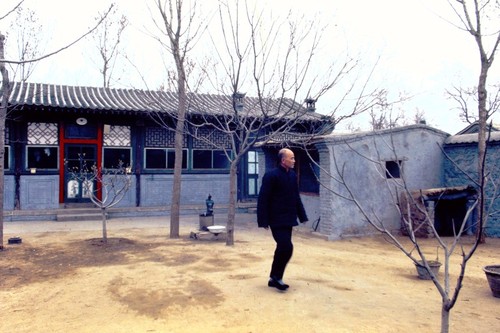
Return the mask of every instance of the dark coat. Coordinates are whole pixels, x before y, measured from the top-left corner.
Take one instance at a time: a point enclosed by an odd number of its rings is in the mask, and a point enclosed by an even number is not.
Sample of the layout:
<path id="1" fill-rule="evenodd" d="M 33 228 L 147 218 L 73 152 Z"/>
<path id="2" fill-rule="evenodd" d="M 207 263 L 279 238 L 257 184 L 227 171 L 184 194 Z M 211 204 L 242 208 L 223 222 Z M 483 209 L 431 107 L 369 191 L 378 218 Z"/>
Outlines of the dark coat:
<path id="1" fill-rule="evenodd" d="M 285 171 L 287 170 L 280 166 L 266 173 L 263 178 L 261 188 L 259 193 L 257 211 L 258 227 L 267 227 L 294 226 L 298 225 L 297 218 L 302 222 L 308 221 L 306 213 L 300 197 L 296 175 L 293 170 Z"/>

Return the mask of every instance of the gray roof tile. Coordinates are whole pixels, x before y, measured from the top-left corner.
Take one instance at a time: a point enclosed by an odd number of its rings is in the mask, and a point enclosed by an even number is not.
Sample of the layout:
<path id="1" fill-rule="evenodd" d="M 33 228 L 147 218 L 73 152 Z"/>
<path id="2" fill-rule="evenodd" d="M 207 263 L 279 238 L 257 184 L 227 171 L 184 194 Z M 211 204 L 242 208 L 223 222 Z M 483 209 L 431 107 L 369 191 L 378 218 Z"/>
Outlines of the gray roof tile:
<path id="1" fill-rule="evenodd" d="M 59 85 L 23 82 L 13 82 L 8 105 L 19 105 L 37 107 L 49 107 L 53 108 L 90 110 L 101 111 L 130 112 L 137 113 L 153 111 L 158 112 L 177 112 L 177 94 L 170 92 L 133 89 L 114 89 L 91 87 Z M 189 113 L 193 114 L 223 114 L 232 111 L 232 100 L 230 96 L 206 94 L 188 94 Z M 296 112 L 303 113 L 303 120 L 324 122 L 325 117 L 314 112 L 307 111 L 304 106 L 289 99 L 283 99 L 283 104 L 287 110 L 292 107 Z M 258 106 L 259 99 L 251 97 L 245 97 L 245 111 L 254 116 L 262 115 Z M 276 110 L 280 99 L 264 101 L 270 110 Z M 279 116 L 274 112 L 274 116 Z"/>

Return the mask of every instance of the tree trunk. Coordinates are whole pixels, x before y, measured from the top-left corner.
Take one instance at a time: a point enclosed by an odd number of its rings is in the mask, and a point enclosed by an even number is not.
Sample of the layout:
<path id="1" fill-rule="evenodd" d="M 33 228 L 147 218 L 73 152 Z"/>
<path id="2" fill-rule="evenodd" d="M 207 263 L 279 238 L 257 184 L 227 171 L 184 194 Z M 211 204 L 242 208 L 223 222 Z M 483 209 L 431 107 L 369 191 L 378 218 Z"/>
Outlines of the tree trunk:
<path id="1" fill-rule="evenodd" d="M 182 152 L 183 146 L 184 128 L 186 108 L 186 80 L 184 67 L 180 58 L 179 51 L 173 53 L 176 60 L 178 77 L 178 115 L 175 133 L 175 150 L 174 173 L 170 221 L 170 239 L 179 238 L 180 203 L 181 191 L 182 165 L 183 157 Z"/>
<path id="2" fill-rule="evenodd" d="M 0 70 L 2 77 L 2 82 L 0 90 L 0 96 L 2 97 L 2 101 L 0 107 L 0 251 L 4 248 L 4 201 L 4 168 L 5 124 L 6 117 L 8 104 L 8 99 L 10 88 L 10 84 L 8 76 L 8 72 L 3 62 L 0 62 Z M 0 59 L 4 59 L 4 44 L 5 36 L 0 33 Z"/>
<path id="3" fill-rule="evenodd" d="M 486 83 L 489 65 L 485 55 L 481 55 L 481 70 L 478 85 L 478 109 L 479 121 L 478 144 L 478 180 L 480 185 L 479 189 L 480 191 L 478 199 L 478 206 L 479 210 L 476 236 L 480 239 L 480 243 L 485 243 L 485 238 L 483 230 L 486 219 L 485 204 L 485 175 L 484 175 L 486 159 L 486 145 L 487 125 L 486 127 L 487 117 L 486 102 L 487 96 Z"/>
<path id="4" fill-rule="evenodd" d="M 170 216 L 170 238 L 178 238 L 179 236 L 180 203 L 181 186 L 182 168 L 182 143 L 183 133 L 180 127 L 181 122 L 180 118 L 177 122 L 175 137 L 175 150 L 174 173 L 172 195 L 171 209 Z M 183 121 L 182 124 L 183 127 Z"/>
<path id="5" fill-rule="evenodd" d="M 106 221 L 106 210 L 103 206 L 103 208 L 101 208 L 102 220 L 102 225 L 103 239 L 103 243 L 107 243 L 107 228 Z"/>
<path id="6" fill-rule="evenodd" d="M 441 333 L 448 333 L 449 331 L 449 326 L 450 312 L 446 303 L 444 301 L 442 305 L 441 318 Z"/>
<path id="7" fill-rule="evenodd" d="M 236 210 L 236 202 L 237 180 L 237 173 L 238 161 L 233 159 L 230 166 L 230 192 L 228 214 L 228 219 L 226 228 L 227 232 L 226 245 L 230 246 L 234 245 L 234 229 Z"/>

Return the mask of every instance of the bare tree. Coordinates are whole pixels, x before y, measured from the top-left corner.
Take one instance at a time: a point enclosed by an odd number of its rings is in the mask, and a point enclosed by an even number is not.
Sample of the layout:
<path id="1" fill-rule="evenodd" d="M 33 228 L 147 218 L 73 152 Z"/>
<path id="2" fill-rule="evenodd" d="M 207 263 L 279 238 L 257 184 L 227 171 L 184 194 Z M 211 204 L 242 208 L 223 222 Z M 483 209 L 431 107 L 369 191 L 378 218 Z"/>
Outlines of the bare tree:
<path id="1" fill-rule="evenodd" d="M 458 27 L 471 35 L 476 43 L 480 62 L 480 69 L 477 86 L 477 110 L 479 130 L 478 137 L 478 182 L 480 186 L 479 200 L 478 205 L 479 209 L 478 220 L 478 235 L 481 235 L 481 242 L 484 242 L 484 234 L 482 231 L 487 218 L 487 213 L 485 210 L 485 184 L 486 180 L 485 169 L 487 132 L 487 122 L 492 110 L 488 108 L 488 96 L 487 85 L 488 74 L 493 64 L 495 55 L 500 43 L 500 27 L 497 20 L 492 19 L 500 14 L 500 9 L 498 1 L 484 0 L 447 0 L 456 15 L 459 21 Z M 499 104 L 495 96 L 493 105 Z M 464 95 L 459 93 L 460 98 L 457 100 L 461 101 Z"/>
<path id="2" fill-rule="evenodd" d="M 369 123 L 370 123 L 371 130 L 377 130 L 388 129 L 403 126 L 414 124 L 420 124 L 425 123 L 425 114 L 423 111 L 416 109 L 411 119 L 407 116 L 403 110 L 399 109 L 394 110 L 391 105 L 388 109 L 376 111 L 375 109 L 371 109 L 368 113 L 370 117 Z"/>
<path id="3" fill-rule="evenodd" d="M 113 7 L 113 5 L 111 5 L 100 21 L 95 26 L 72 42 L 49 53 L 31 59 L 19 60 L 10 60 L 5 58 L 4 46 L 5 44 L 5 36 L 0 33 L 0 72 L 2 75 L 2 81 L 0 87 L 0 150 L 0 169 L 1 173 L 0 182 L 0 249 L 2 249 L 4 244 L 3 235 L 3 225 L 4 227 L 3 213 L 4 177 L 3 176 L 5 141 L 4 135 L 5 131 L 5 122 L 9 105 L 10 88 L 11 84 L 6 66 L 6 64 L 17 64 L 34 63 L 59 53 L 69 48 L 93 32 L 101 23 L 106 17 L 106 16 Z M 13 10 L 0 18 L 3 19 L 15 10 Z M 22 1 L 16 6 L 16 8 L 20 6 Z"/>
<path id="4" fill-rule="evenodd" d="M 68 168 L 72 179 L 69 183 L 69 191 L 79 192 L 80 183 L 82 188 L 82 197 L 89 198 L 93 204 L 101 210 L 103 243 L 107 243 L 107 210 L 119 204 L 126 194 L 130 187 L 132 182 L 131 167 L 124 165 L 122 161 L 118 161 L 118 164 L 112 169 L 104 170 L 96 165 L 88 166 L 83 155 L 80 158 L 80 164 L 78 167 Z"/>
<path id="5" fill-rule="evenodd" d="M 102 76 L 103 82 L 103 87 L 109 88 L 110 86 L 117 59 L 120 54 L 120 46 L 122 35 L 129 23 L 125 15 L 119 15 L 117 7 L 114 7 L 106 19 L 92 35 L 97 48 L 99 52 L 101 67 L 99 70 Z M 97 21 L 101 20 L 101 15 L 96 18 Z"/>
<path id="6" fill-rule="evenodd" d="M 454 87 L 453 90 L 447 90 L 447 95 L 458 104 L 459 116 L 462 121 L 471 124 L 476 123 L 478 119 L 477 107 L 478 103 L 478 94 L 477 87 L 471 88 Z M 489 119 L 500 109 L 500 84 L 494 84 L 487 89 L 493 94 L 488 94 L 486 105 L 487 119 Z"/>
<path id="7" fill-rule="evenodd" d="M 25 81 L 29 78 L 35 69 L 37 64 L 36 62 L 24 62 L 26 60 L 38 57 L 42 52 L 41 48 L 43 44 L 40 35 L 41 37 L 42 26 L 35 12 L 28 8 L 22 7 L 18 7 L 15 12 L 16 14 L 7 33 L 6 37 L 7 43 L 11 38 L 13 41 L 11 49 L 16 49 L 15 54 L 12 58 L 16 58 L 22 61 L 17 67 L 11 66 L 10 70 L 12 71 L 14 80 Z"/>
<path id="8" fill-rule="evenodd" d="M 348 111 L 341 114 L 341 101 L 329 115 L 319 115 L 314 112 L 316 100 L 335 87 L 355 71 L 358 62 L 349 58 L 337 67 L 333 65 L 325 70 L 327 79 L 322 81 L 320 76 L 313 73 L 313 65 L 316 51 L 320 46 L 322 29 L 318 26 L 318 22 L 301 18 L 295 19 L 291 13 L 282 19 L 266 20 L 271 13 L 250 8 L 247 3 L 220 1 L 218 10 L 222 39 L 211 35 L 218 59 L 216 71 L 209 76 L 213 86 L 223 95 L 228 97 L 228 104 L 221 106 L 219 114 L 206 114 L 201 121 L 190 122 L 190 134 L 195 138 L 224 151 L 229 162 L 230 180 L 226 245 L 233 245 L 234 241 L 237 183 L 237 175 L 238 167 L 243 158 L 257 143 L 264 144 L 273 141 L 285 146 L 291 141 L 308 142 L 312 136 L 330 132 L 338 122 L 364 112 L 382 101 L 384 94 L 384 89 L 368 89 L 369 78 L 361 83 L 351 81 L 347 90 L 343 96 L 343 100 L 348 99 L 357 83 L 361 86 L 356 105 Z M 226 144 L 214 141 L 209 131 L 216 134 L 221 132 L 227 139 Z M 204 104 L 195 100 L 190 102 L 202 111 Z M 241 91 L 250 91 L 255 97 L 248 96 Z M 223 39 L 222 47 L 218 45 Z"/>
<path id="9" fill-rule="evenodd" d="M 424 112 L 417 109 L 414 114 L 412 120 L 404 109 L 404 103 L 413 98 L 405 93 L 400 93 L 396 99 L 390 100 L 388 96 L 390 94 L 385 90 L 380 98 L 380 102 L 371 107 L 367 114 L 370 116 L 369 123 L 371 130 L 377 130 L 388 129 L 396 127 L 408 125 L 414 123 L 421 123 L 424 119 Z"/>
<path id="10" fill-rule="evenodd" d="M 4 200 L 4 170 L 5 138 L 5 123 L 7 114 L 8 102 L 8 98 L 10 90 L 10 83 L 7 70 L 3 63 L 0 62 L 0 72 L 2 76 L 2 80 L 0 88 L 0 250 L 2 250 L 4 246 L 4 241 L 3 243 L 4 235 L 4 223 L 3 216 L 4 208 L 3 204 Z M 5 37 L 0 32 L 0 59 L 4 59 L 4 43 Z"/>
<path id="11" fill-rule="evenodd" d="M 196 1 L 190 3 L 191 7 L 187 8 L 183 0 L 166 0 L 168 1 L 157 0 L 155 4 L 157 10 L 160 16 L 160 20 L 155 20 L 155 24 L 162 35 L 155 38 L 160 44 L 173 58 L 175 64 L 176 72 L 169 72 L 175 75 L 176 87 L 178 98 L 178 106 L 175 118 L 176 122 L 175 129 L 175 151 L 174 174 L 170 215 L 170 238 L 179 238 L 179 231 L 180 203 L 182 166 L 183 158 L 182 154 L 183 142 L 187 104 L 187 94 L 188 90 L 187 75 L 188 54 L 196 42 L 201 28 L 201 24 L 196 24 L 196 19 L 198 14 Z"/>
<path id="12" fill-rule="evenodd" d="M 375 135 L 369 149 L 366 141 L 359 145 L 355 145 L 347 140 L 338 142 L 331 150 L 332 166 L 328 169 L 321 165 L 317 165 L 321 173 L 321 183 L 324 190 L 331 193 L 341 201 L 353 204 L 359 211 L 363 219 L 376 230 L 385 236 L 386 240 L 400 250 L 418 267 L 424 268 L 428 273 L 441 297 L 441 333 L 449 332 L 450 313 L 458 298 L 465 275 L 467 264 L 475 252 L 480 242 L 482 227 L 472 240 L 463 237 L 474 228 L 478 228 L 479 224 L 471 222 L 473 213 L 478 208 L 478 199 L 470 203 L 463 219 L 453 223 L 453 237 L 441 237 L 435 225 L 435 207 L 439 205 L 442 199 L 442 193 L 434 194 L 434 200 L 429 198 L 433 195 L 423 190 L 412 190 L 408 182 L 403 165 L 398 171 L 402 173 L 397 177 L 386 177 L 392 171 L 388 169 L 384 159 L 388 156 L 395 161 L 406 160 L 406 156 L 400 153 L 405 143 L 398 143 L 398 139 L 386 131 Z M 401 221 L 401 230 L 393 230 L 392 226 L 382 215 L 381 208 L 374 208 L 373 204 L 366 202 L 366 196 L 360 188 L 356 188 L 355 183 L 359 181 L 359 177 L 354 170 L 353 164 L 363 163 L 363 168 L 372 175 L 380 175 L 377 190 L 386 199 L 387 207 L 383 210 L 392 209 L 398 210 Z M 441 280 L 431 268 L 432 262 L 439 256 L 435 253 L 441 253 L 444 264 L 444 273 Z M 422 247 L 419 238 L 423 236 L 433 238 L 437 252 Z M 461 257 L 459 268 L 454 286 L 452 282 L 453 277 L 451 259 L 457 256 Z M 353 161 L 340 161 L 339 154 L 353 154 L 361 160 Z M 399 238 L 402 230 L 410 242 L 409 245 Z M 471 191 L 479 193 L 471 187 Z"/>

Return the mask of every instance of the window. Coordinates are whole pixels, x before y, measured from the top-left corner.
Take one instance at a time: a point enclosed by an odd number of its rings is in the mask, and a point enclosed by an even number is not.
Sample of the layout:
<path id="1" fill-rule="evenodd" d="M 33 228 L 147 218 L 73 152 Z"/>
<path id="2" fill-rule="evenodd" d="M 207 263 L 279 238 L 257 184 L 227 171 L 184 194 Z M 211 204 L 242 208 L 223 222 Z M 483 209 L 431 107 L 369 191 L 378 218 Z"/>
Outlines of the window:
<path id="1" fill-rule="evenodd" d="M 226 155 L 226 152 L 222 150 L 192 150 L 192 165 L 193 169 L 229 169 L 229 165 L 230 163 Z M 229 154 L 231 153 L 229 150 Z"/>
<path id="2" fill-rule="evenodd" d="M 122 147 L 103 147 L 103 167 L 107 169 L 119 168 L 120 164 L 120 160 L 122 163 L 121 167 L 126 168 L 131 166 L 131 149 Z"/>
<path id="3" fill-rule="evenodd" d="M 67 123 L 65 127 L 65 137 L 67 138 L 82 139 L 93 139 L 97 138 L 97 126 L 94 124 L 89 124 L 83 125 Z"/>
<path id="4" fill-rule="evenodd" d="M 58 169 L 58 148 L 49 146 L 27 146 L 27 169 Z"/>
<path id="5" fill-rule="evenodd" d="M 385 163 L 386 173 L 386 177 L 387 179 L 400 178 L 401 172 L 402 160 L 397 160 L 399 161 L 386 161 Z"/>
<path id="6" fill-rule="evenodd" d="M 5 146 L 4 153 L 4 170 L 9 170 L 10 168 L 10 146 Z"/>
<path id="7" fill-rule="evenodd" d="M 247 177 L 248 193 L 246 193 L 250 196 L 256 196 L 258 193 L 258 187 L 258 155 L 256 151 L 248 151 L 247 156 Z"/>
<path id="8" fill-rule="evenodd" d="M 145 169 L 174 169 L 175 161 L 175 150 L 173 149 L 148 148 L 145 149 Z M 187 150 L 183 150 L 183 157 L 182 168 L 187 170 Z"/>
<path id="9" fill-rule="evenodd" d="M 26 168 L 31 169 L 58 170 L 58 127 L 56 123 L 28 123 L 27 130 L 27 141 L 28 145 L 26 147 Z"/>
<path id="10" fill-rule="evenodd" d="M 212 156 L 213 166 L 211 166 L 215 169 L 229 169 L 230 165 L 229 161 L 226 155 L 226 152 L 217 150 L 216 151 L 212 151 Z"/>

